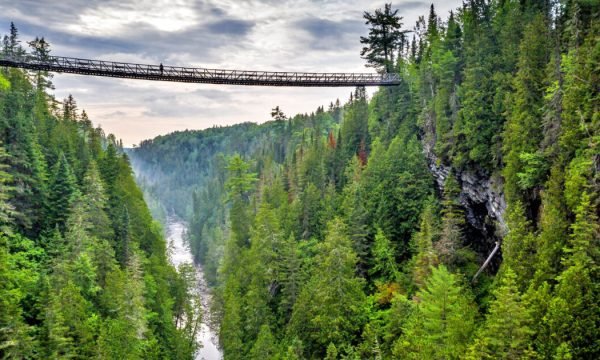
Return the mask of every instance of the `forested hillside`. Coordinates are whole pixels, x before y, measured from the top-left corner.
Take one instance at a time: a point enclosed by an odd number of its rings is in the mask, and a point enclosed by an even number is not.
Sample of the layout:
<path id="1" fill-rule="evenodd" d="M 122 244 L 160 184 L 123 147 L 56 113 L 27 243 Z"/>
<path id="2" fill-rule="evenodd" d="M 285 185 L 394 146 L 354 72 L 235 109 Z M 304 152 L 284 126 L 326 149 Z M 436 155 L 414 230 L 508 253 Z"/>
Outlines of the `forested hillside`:
<path id="1" fill-rule="evenodd" d="M 191 304 L 193 280 L 190 276 L 180 276 L 168 262 L 164 237 L 160 225 L 154 221 L 135 182 L 128 158 L 116 138 L 93 126 L 85 111 L 80 111 L 72 96 L 59 103 L 52 95 L 51 74 L 0 68 L 0 359 L 191 359 L 196 347 L 194 335 L 198 315 Z M 9 55 L 27 53 L 18 37 L 17 29 L 11 25 L 10 34 L 4 37 L 2 52 Z M 28 43 L 29 56 L 43 57 L 49 54 L 49 45 L 41 38 Z"/>
<path id="2" fill-rule="evenodd" d="M 192 245 L 197 258 L 203 262 L 217 292 L 222 344 L 226 359 L 340 359 L 493 359 L 594 359 L 600 357 L 599 272 L 599 121 L 600 7 L 597 1 L 470 1 L 442 20 L 433 9 L 418 21 L 412 33 L 406 33 L 398 14 L 390 6 L 366 15 L 371 37 L 363 38 L 365 59 L 380 71 L 395 71 L 403 78 L 401 86 L 379 89 L 371 99 L 358 87 L 346 103 L 287 119 L 277 107 L 273 112 L 274 121 L 265 124 L 178 133 L 144 143 L 131 153 L 136 162 L 151 164 L 153 171 L 194 192 L 177 195 L 180 206 L 164 202 L 190 220 Z M 498 241 L 502 247 L 479 277 L 473 278 Z M 155 185 L 151 191 L 161 201 L 167 201 L 165 197 Z M 238 135 L 241 129 L 251 132 L 251 138 Z"/>

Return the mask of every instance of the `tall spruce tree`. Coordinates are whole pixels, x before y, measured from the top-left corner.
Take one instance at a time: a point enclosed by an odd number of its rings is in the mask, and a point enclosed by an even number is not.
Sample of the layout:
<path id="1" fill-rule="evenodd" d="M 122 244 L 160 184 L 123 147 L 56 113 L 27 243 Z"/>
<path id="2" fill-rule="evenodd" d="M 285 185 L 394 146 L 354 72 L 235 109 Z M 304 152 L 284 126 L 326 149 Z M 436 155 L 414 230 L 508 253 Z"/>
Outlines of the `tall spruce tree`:
<path id="1" fill-rule="evenodd" d="M 70 213 L 72 204 L 76 199 L 79 194 L 75 177 L 69 164 L 64 154 L 61 154 L 58 161 L 54 166 L 52 180 L 49 189 L 48 207 L 46 211 L 46 225 L 49 230 L 57 226 L 63 232 L 65 229 L 66 221 Z"/>
<path id="2" fill-rule="evenodd" d="M 335 219 L 328 226 L 327 236 L 321 245 L 315 268 L 311 278 L 301 292 L 295 304 L 289 326 L 289 332 L 302 340 L 306 350 L 305 355 L 309 357 L 324 357 L 326 349 L 329 343 L 350 344 L 352 334 L 359 330 L 363 321 L 361 310 L 365 300 L 363 289 L 364 281 L 355 275 L 355 269 L 357 258 L 346 232 L 346 227 L 339 219 Z"/>
<path id="3" fill-rule="evenodd" d="M 392 10 L 392 4 L 384 4 L 384 9 L 378 9 L 373 13 L 364 12 L 363 18 L 367 21 L 364 23 L 370 26 L 368 37 L 361 37 L 360 42 L 366 45 L 361 52 L 361 56 L 367 60 L 367 66 L 375 67 L 380 72 L 390 73 L 393 71 L 394 57 L 400 44 L 405 40 L 406 31 L 401 30 L 402 26 L 401 17 L 397 16 L 398 10 Z"/>
<path id="4" fill-rule="evenodd" d="M 424 288 L 416 294 L 417 307 L 404 326 L 403 335 L 397 340 L 393 353 L 400 358 L 413 359 L 457 359 L 464 354 L 467 345 L 471 338 L 474 329 L 476 311 L 468 288 L 461 285 L 459 277 L 449 272 L 445 266 L 441 265 L 434 269 Z"/>
<path id="5" fill-rule="evenodd" d="M 525 304 L 522 300 L 516 285 L 516 277 L 513 271 L 505 268 L 499 285 L 494 292 L 495 299 L 490 305 L 489 312 L 481 328 L 476 335 L 473 345 L 469 348 L 468 359 L 517 359 L 535 358 L 535 354 L 531 349 L 531 338 L 534 332 L 532 329 L 533 325 Z"/>

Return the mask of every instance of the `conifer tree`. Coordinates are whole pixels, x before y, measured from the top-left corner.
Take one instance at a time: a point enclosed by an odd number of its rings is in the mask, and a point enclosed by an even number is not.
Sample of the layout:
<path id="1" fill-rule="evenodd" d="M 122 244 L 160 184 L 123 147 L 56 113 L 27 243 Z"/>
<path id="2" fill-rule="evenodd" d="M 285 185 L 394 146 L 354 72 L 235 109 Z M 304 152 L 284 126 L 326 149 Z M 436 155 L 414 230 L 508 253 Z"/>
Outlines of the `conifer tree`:
<path id="1" fill-rule="evenodd" d="M 9 166 L 5 163 L 7 155 L 3 147 L 0 145 L 0 231 L 7 233 L 11 232 L 9 224 L 14 216 L 14 207 L 9 202 L 10 196 L 14 189 L 10 184 L 12 177 L 4 170 Z"/>
<path id="2" fill-rule="evenodd" d="M 292 308 L 299 294 L 305 276 L 302 272 L 302 259 L 296 241 L 292 235 L 283 242 L 280 258 L 278 262 L 279 266 L 278 272 L 279 276 L 278 282 L 281 284 L 282 288 L 281 290 L 282 298 L 280 302 L 280 310 L 285 319 L 288 320 L 291 315 Z"/>
<path id="3" fill-rule="evenodd" d="M 129 212 L 128 207 L 124 206 L 119 210 L 121 210 L 116 221 L 114 223 L 116 229 L 115 234 L 115 251 L 117 259 L 123 267 L 128 263 L 130 254 L 132 250 L 131 245 L 131 225 Z"/>
<path id="4" fill-rule="evenodd" d="M 453 174 L 450 174 L 446 180 L 444 187 L 442 217 L 442 226 L 440 238 L 435 244 L 435 248 L 441 262 L 452 269 L 457 266 L 460 260 L 459 250 L 463 247 L 463 229 L 465 224 L 464 215 L 459 201 L 460 187 Z"/>
<path id="5" fill-rule="evenodd" d="M 220 328 L 220 344 L 222 345 L 224 354 L 231 359 L 244 359 L 243 326 L 241 312 L 241 299 L 239 279 L 238 273 L 231 271 L 228 274 L 223 295 L 223 317 Z"/>
<path id="6" fill-rule="evenodd" d="M 541 193 L 542 201 L 540 221 L 540 232 L 538 236 L 538 242 L 536 270 L 536 274 L 535 278 L 538 283 L 545 280 L 551 281 L 557 276 L 561 266 L 560 265 L 563 247 L 568 236 L 568 228 L 567 211 L 563 195 L 563 189 L 564 175 L 560 165 L 558 164 L 552 168 L 549 179 L 546 184 L 546 189 Z"/>
<path id="7" fill-rule="evenodd" d="M 600 318 L 597 309 L 597 305 L 600 300 L 600 295 L 597 284 L 600 269 L 598 265 L 599 253 L 598 239 L 600 239 L 598 219 L 591 205 L 589 195 L 584 193 L 575 214 L 576 218 L 571 227 L 572 232 L 570 236 L 566 250 L 566 255 L 563 261 L 564 271 L 557 277 L 558 283 L 546 317 L 552 336 L 551 343 L 555 350 L 554 357 L 559 357 L 561 353 L 568 353 L 574 358 L 597 358 L 600 354 L 600 347 L 598 341 Z"/>
<path id="8" fill-rule="evenodd" d="M 535 269 L 531 265 L 536 261 L 536 241 L 530 227 L 530 223 L 525 217 L 524 210 L 521 202 L 517 201 L 508 210 L 508 217 L 507 221 L 508 227 L 508 233 L 505 237 L 502 244 L 502 249 L 504 261 L 504 266 L 511 269 L 515 274 L 516 284 L 519 291 L 524 291 L 533 277 Z"/>
<path id="9" fill-rule="evenodd" d="M 110 220 L 107 214 L 108 206 L 108 199 L 100 175 L 94 160 L 88 164 L 88 169 L 83 179 L 82 191 L 83 195 L 81 199 L 85 207 L 87 225 L 90 235 L 105 239 L 109 239 L 113 236 Z"/>
<path id="10" fill-rule="evenodd" d="M 345 226 L 338 218 L 329 223 L 326 240 L 321 244 L 319 254 L 315 264 L 315 268 L 310 280 L 303 288 L 295 304 L 289 327 L 290 334 L 301 339 L 305 347 L 306 354 L 315 354 L 310 356 L 324 357 L 327 346 L 331 342 L 341 344 L 349 343 L 353 333 L 359 329 L 362 321 L 361 310 L 364 300 L 363 279 L 356 277 L 355 270 L 357 259 L 347 235 Z"/>
<path id="11" fill-rule="evenodd" d="M 51 229 L 57 225 L 61 231 L 65 230 L 66 221 L 70 213 L 72 205 L 79 194 L 77 187 L 76 180 L 71 168 L 64 154 L 61 154 L 57 163 L 54 167 L 52 181 L 49 188 L 48 208 L 46 212 L 47 216 L 46 220 L 47 228 Z"/>
<path id="12" fill-rule="evenodd" d="M 361 144 L 365 144 L 369 143 L 368 124 L 368 104 L 364 87 L 357 87 L 354 95 L 354 99 L 350 104 L 346 104 L 344 116 L 340 125 L 340 130 L 339 135 L 342 139 L 338 144 L 343 157 L 343 162 L 345 163 L 359 153 Z"/>
<path id="13" fill-rule="evenodd" d="M 336 347 L 333 343 L 330 343 L 327 348 L 325 359 L 326 360 L 337 360 L 338 358 L 338 351 Z"/>
<path id="14" fill-rule="evenodd" d="M 497 85 L 494 80 L 496 48 L 490 22 L 490 3 L 478 0 L 471 0 L 466 3 L 464 11 L 464 57 L 465 67 L 463 73 L 464 80 L 461 85 L 460 97 L 462 101 L 457 121 L 454 125 L 453 130 L 457 138 L 452 160 L 454 164 L 460 167 L 475 163 L 487 169 L 492 169 L 499 159 L 499 135 L 502 127 L 503 119 L 494 109 L 494 102 Z"/>
<path id="15" fill-rule="evenodd" d="M 531 337 L 533 333 L 531 319 L 517 288 L 516 283 L 516 277 L 513 271 L 509 269 L 505 269 L 500 280 L 500 285 L 494 292 L 495 299 L 490 305 L 489 313 L 482 327 L 478 332 L 473 343 L 469 349 L 468 359 L 517 359 L 534 358 L 534 354 L 531 350 Z"/>
<path id="16" fill-rule="evenodd" d="M 433 246 L 434 239 L 436 239 L 438 235 L 437 224 L 433 213 L 434 209 L 431 200 L 425 207 L 421 216 L 421 221 L 419 231 L 415 234 L 413 238 L 416 249 L 416 253 L 414 256 L 413 281 L 420 289 L 424 286 L 426 281 L 429 277 L 433 268 L 438 265 L 439 261 Z"/>
<path id="17" fill-rule="evenodd" d="M 391 4 L 385 4 L 383 9 L 377 9 L 373 14 L 365 12 L 363 17 L 366 21 L 365 23 L 370 26 L 368 37 L 361 37 L 360 42 L 366 45 L 362 50 L 361 54 L 367 61 L 369 66 L 375 67 L 382 72 L 391 73 L 394 62 L 394 56 L 400 43 L 404 41 L 404 37 L 406 32 L 401 30 L 402 24 L 401 22 L 402 18 L 397 16 L 398 10 L 392 10 Z"/>
<path id="18" fill-rule="evenodd" d="M 407 359 L 437 358 L 456 359 L 463 355 L 474 329 L 474 322 L 476 311 L 472 303 L 468 289 L 460 285 L 458 277 L 447 270 L 445 266 L 441 265 L 434 269 L 424 288 L 416 294 L 417 307 L 405 325 L 404 333 L 396 343 L 394 351 L 395 355 Z"/>
<path id="19" fill-rule="evenodd" d="M 32 41 L 28 43 L 32 50 L 32 54 L 37 60 L 42 61 L 47 61 L 50 53 L 50 47 L 49 43 L 45 41 L 44 37 L 39 38 L 37 37 Z M 48 89 L 54 89 L 51 81 L 52 75 L 45 71 L 38 70 L 36 74 L 35 82 L 36 88 L 38 92 L 43 93 Z"/>
<path id="20" fill-rule="evenodd" d="M 235 155 L 230 160 L 227 169 L 230 173 L 226 184 L 226 188 L 228 192 L 228 198 L 231 203 L 230 217 L 232 224 L 232 231 L 237 240 L 239 246 L 246 246 L 248 241 L 250 221 L 247 206 L 249 202 L 250 192 L 256 179 L 256 174 L 249 172 L 250 165 L 244 161 L 239 155 Z"/>
<path id="21" fill-rule="evenodd" d="M 369 221 L 369 215 L 365 207 L 365 192 L 361 182 L 362 175 L 364 167 L 360 163 L 357 157 L 353 157 L 348 164 L 346 171 L 346 176 L 347 182 L 343 190 L 341 208 L 347 223 L 349 224 L 348 228 L 349 234 L 353 243 L 353 247 L 359 259 L 358 265 L 359 273 L 365 274 L 369 263 L 370 250 L 369 231 L 368 225 Z"/>
<path id="22" fill-rule="evenodd" d="M 385 236 L 382 231 L 378 228 L 375 238 L 371 256 L 372 256 L 372 265 L 370 271 L 370 275 L 375 275 L 385 282 L 395 281 L 398 276 L 398 271 L 395 259 L 395 253 L 389 240 Z"/>
<path id="23" fill-rule="evenodd" d="M 25 51 L 20 44 L 19 33 L 17 28 L 13 22 L 11 22 L 10 25 L 9 35 L 5 35 L 3 39 L 3 53 L 10 56 L 18 57 L 24 55 Z"/>
<path id="24" fill-rule="evenodd" d="M 542 139 L 541 111 L 542 107 L 545 76 L 545 67 L 549 59 L 549 49 L 547 27 L 542 16 L 538 15 L 526 28 L 519 49 L 518 71 L 514 79 L 515 90 L 510 115 L 506 124 L 503 145 L 505 154 L 504 159 L 506 165 L 503 171 L 505 179 L 505 191 L 508 202 L 512 202 L 523 198 L 523 191 L 538 185 L 545 170 L 545 164 L 531 161 L 527 162 L 527 158 L 534 156 Z"/>
<path id="25" fill-rule="evenodd" d="M 250 353 L 249 359 L 259 360 L 270 359 L 274 358 L 277 353 L 277 349 L 276 345 L 275 340 L 268 325 L 262 325 L 258 337 L 251 350 Z"/>

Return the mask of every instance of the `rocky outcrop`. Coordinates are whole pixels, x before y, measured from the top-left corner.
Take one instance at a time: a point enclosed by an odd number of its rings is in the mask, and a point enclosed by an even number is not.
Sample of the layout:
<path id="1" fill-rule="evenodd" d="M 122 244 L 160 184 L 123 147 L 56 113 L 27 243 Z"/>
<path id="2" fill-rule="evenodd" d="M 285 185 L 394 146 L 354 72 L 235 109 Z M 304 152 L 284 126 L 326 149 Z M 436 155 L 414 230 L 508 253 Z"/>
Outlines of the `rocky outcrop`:
<path id="1" fill-rule="evenodd" d="M 502 179 L 499 177 L 489 176 L 480 171 L 463 171 L 456 174 L 457 178 L 461 187 L 460 202 L 464 206 L 466 218 L 470 225 L 482 233 L 488 240 L 497 237 L 503 237 L 506 230 L 506 223 L 504 217 L 506 207 L 506 203 L 504 197 Z M 439 159 L 434 155 L 432 146 L 424 146 L 424 150 L 428 161 L 429 168 L 439 188 L 442 192 L 445 181 L 451 172 L 451 167 L 443 165 Z"/>

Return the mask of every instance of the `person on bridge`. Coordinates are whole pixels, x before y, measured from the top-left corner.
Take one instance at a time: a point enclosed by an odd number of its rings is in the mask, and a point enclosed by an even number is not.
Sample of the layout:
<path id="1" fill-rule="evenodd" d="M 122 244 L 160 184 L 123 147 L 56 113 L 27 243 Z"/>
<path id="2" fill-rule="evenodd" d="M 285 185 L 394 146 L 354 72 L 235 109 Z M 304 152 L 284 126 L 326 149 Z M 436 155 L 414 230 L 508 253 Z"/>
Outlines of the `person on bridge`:
<path id="1" fill-rule="evenodd" d="M 162 63 L 160 63 L 159 67 L 161 77 L 163 74 L 164 68 Z"/>

